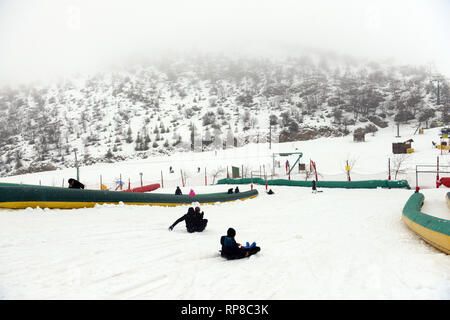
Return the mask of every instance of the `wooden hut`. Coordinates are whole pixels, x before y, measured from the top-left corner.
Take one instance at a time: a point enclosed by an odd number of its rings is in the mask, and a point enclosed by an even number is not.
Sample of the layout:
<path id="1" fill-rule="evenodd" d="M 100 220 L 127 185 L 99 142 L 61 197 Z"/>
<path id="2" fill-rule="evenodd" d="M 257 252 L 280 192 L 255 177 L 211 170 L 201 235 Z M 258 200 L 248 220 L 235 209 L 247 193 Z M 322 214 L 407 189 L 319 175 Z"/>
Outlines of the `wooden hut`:
<path id="1" fill-rule="evenodd" d="M 413 152 L 414 150 L 411 146 L 411 144 L 413 141 L 414 140 L 410 139 L 404 142 L 392 143 L 392 147 L 394 155 L 395 154 L 404 154 Z"/>
<path id="2" fill-rule="evenodd" d="M 354 130 L 353 137 L 354 142 L 365 142 L 365 130 L 361 128 L 357 128 L 359 129 Z"/>

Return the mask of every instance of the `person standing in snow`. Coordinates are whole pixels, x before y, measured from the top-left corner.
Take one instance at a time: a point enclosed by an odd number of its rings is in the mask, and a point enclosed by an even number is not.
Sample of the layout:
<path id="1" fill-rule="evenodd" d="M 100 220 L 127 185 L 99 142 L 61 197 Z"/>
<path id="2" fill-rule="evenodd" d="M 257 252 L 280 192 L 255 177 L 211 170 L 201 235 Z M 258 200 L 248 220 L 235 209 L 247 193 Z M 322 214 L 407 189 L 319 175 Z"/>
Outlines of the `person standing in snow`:
<path id="1" fill-rule="evenodd" d="M 227 235 L 221 237 L 220 242 L 222 246 L 221 252 L 221 256 L 226 258 L 229 260 L 236 259 L 240 259 L 255 254 L 260 251 L 260 247 L 259 247 L 254 244 L 253 243 L 251 247 L 245 248 L 235 241 L 235 237 L 236 233 L 235 229 L 229 228 L 227 231 Z"/>
<path id="2" fill-rule="evenodd" d="M 68 181 L 69 185 L 69 188 L 78 189 L 84 189 L 84 184 L 83 184 L 80 182 L 72 178 L 71 177 Z"/>
<path id="3" fill-rule="evenodd" d="M 175 193 L 175 195 L 182 195 L 182 192 L 179 186 L 177 186 Z"/>
<path id="4" fill-rule="evenodd" d="M 185 221 L 186 225 L 186 228 L 189 233 L 198 232 L 202 232 L 206 227 L 208 220 L 203 218 L 204 214 L 204 212 L 200 212 L 200 210 L 199 203 L 192 203 L 195 207 L 195 209 L 192 207 L 189 208 L 187 213 L 174 222 L 169 228 L 171 232 L 175 226 L 181 221 Z"/>
<path id="5" fill-rule="evenodd" d="M 317 193 L 316 182 L 314 179 L 312 182 L 312 193 Z"/>

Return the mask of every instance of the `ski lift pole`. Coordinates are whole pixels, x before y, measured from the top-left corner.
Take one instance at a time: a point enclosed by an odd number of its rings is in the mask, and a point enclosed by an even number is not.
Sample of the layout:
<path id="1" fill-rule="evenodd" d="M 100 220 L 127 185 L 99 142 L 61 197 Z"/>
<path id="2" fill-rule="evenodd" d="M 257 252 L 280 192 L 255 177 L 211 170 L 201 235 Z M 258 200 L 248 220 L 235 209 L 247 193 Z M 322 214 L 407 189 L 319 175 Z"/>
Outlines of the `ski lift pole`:
<path id="1" fill-rule="evenodd" d="M 436 184 L 436 188 L 439 188 L 440 187 L 439 170 L 439 156 L 437 156 L 437 171 Z"/>
<path id="2" fill-rule="evenodd" d="M 76 174 L 78 182 L 79 180 L 79 170 L 77 158 L 77 148 L 74 148 L 75 160 Z"/>
<path id="3" fill-rule="evenodd" d="M 161 187 L 164 188 L 163 181 L 163 173 L 161 169 Z"/>
<path id="4" fill-rule="evenodd" d="M 391 180 L 391 176 L 390 163 L 390 158 L 388 158 L 388 180 Z"/>

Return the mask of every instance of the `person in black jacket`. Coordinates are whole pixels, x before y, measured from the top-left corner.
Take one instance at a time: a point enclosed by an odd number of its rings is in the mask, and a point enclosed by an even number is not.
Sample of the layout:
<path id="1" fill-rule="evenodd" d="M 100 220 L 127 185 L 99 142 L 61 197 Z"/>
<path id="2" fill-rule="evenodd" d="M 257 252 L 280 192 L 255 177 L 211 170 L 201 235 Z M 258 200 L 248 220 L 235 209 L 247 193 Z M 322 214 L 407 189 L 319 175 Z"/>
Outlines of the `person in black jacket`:
<path id="1" fill-rule="evenodd" d="M 240 191 L 237 185 L 234 191 L 235 193 L 239 193 Z"/>
<path id="2" fill-rule="evenodd" d="M 184 220 L 186 224 L 186 228 L 189 233 L 195 232 L 199 232 L 203 231 L 206 227 L 208 221 L 207 219 L 203 219 L 204 213 L 200 212 L 200 208 L 198 207 L 197 206 L 195 211 L 193 207 L 188 208 L 188 213 L 184 215 L 174 222 L 169 228 L 171 232 L 175 226 L 180 222 Z"/>
<path id="3" fill-rule="evenodd" d="M 175 195 L 182 195 L 182 192 L 179 186 L 177 186 L 175 193 Z"/>
<path id="4" fill-rule="evenodd" d="M 83 184 L 76 180 L 72 178 L 71 177 L 68 181 L 69 185 L 69 188 L 80 189 L 84 189 L 84 184 Z"/>
<path id="5" fill-rule="evenodd" d="M 317 193 L 316 182 L 314 179 L 312 182 L 312 193 Z"/>
<path id="6" fill-rule="evenodd" d="M 260 247 L 254 246 L 249 248 L 245 248 L 235 241 L 236 231 L 232 228 L 227 229 L 227 235 L 221 237 L 220 242 L 222 246 L 221 255 L 229 260 L 236 259 L 240 259 L 255 254 L 260 251 Z"/>

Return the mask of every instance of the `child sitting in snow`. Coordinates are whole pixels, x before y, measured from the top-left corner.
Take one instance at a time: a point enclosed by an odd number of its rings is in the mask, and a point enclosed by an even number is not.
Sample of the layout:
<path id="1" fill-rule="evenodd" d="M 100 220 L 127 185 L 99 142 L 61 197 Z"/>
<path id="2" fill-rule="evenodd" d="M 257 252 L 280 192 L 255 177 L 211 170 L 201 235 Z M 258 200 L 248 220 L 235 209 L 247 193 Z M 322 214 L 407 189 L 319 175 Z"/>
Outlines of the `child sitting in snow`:
<path id="1" fill-rule="evenodd" d="M 254 243 L 250 246 L 248 242 L 246 247 L 240 246 L 242 244 L 236 243 L 235 239 L 236 231 L 232 228 L 227 229 L 227 235 L 221 237 L 220 242 L 222 246 L 221 255 L 229 260 L 236 259 L 240 259 L 255 254 L 260 251 L 260 247 L 256 246 L 256 243 Z"/>

